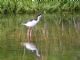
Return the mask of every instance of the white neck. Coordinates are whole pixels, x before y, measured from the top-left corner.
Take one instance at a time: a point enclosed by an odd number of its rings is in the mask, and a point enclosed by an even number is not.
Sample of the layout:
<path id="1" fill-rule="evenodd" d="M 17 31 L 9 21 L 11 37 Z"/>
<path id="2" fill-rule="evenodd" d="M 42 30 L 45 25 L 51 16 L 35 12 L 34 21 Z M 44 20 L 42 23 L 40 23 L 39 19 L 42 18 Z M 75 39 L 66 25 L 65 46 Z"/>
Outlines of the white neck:
<path id="1" fill-rule="evenodd" d="M 40 56 L 40 55 L 38 51 L 39 50 L 36 50 L 36 54 L 39 58 Z"/>
<path id="2" fill-rule="evenodd" d="M 41 16 L 38 16 L 37 21 L 38 23 L 40 20 Z"/>

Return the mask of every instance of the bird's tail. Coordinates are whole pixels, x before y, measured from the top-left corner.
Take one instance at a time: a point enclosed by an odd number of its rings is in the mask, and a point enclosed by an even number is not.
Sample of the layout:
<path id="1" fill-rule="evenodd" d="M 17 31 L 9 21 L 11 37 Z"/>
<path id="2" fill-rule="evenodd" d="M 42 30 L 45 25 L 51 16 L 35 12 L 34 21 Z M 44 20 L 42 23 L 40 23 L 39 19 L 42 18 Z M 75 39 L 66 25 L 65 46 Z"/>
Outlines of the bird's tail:
<path id="1" fill-rule="evenodd" d="M 21 25 L 26 25 L 23 23 L 21 23 Z"/>

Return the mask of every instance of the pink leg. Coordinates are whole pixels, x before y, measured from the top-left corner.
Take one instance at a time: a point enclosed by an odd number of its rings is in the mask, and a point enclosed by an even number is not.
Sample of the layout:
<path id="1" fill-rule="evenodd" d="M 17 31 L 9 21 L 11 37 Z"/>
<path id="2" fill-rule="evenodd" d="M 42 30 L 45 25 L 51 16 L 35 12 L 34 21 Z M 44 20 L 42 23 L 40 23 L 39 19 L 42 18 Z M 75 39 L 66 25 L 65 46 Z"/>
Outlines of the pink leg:
<path id="1" fill-rule="evenodd" d="M 33 28 L 29 27 L 27 32 L 27 36 L 28 42 L 31 42 L 32 38 L 32 29 Z"/>
<path id="2" fill-rule="evenodd" d="M 30 28 L 30 39 L 29 39 L 31 43 L 32 41 L 32 28 Z"/>
<path id="3" fill-rule="evenodd" d="M 29 36 L 30 32 L 29 34 L 30 29 L 28 27 L 27 33 L 27 37 L 29 43 Z"/>

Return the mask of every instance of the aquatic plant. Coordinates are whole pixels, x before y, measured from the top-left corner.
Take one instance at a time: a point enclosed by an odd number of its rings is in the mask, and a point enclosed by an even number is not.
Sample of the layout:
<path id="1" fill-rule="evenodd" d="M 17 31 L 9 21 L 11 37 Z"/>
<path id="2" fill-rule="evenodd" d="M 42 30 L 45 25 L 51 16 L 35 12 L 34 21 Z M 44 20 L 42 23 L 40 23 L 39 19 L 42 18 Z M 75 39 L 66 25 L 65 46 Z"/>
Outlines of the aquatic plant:
<path id="1" fill-rule="evenodd" d="M 76 11 L 80 10 L 80 0 L 28 0 L 30 1 L 26 0 L 0 0 L 0 13 L 5 13 L 3 14 L 12 13 L 34 13 L 39 11 L 44 12 L 51 13 L 55 11 Z"/>

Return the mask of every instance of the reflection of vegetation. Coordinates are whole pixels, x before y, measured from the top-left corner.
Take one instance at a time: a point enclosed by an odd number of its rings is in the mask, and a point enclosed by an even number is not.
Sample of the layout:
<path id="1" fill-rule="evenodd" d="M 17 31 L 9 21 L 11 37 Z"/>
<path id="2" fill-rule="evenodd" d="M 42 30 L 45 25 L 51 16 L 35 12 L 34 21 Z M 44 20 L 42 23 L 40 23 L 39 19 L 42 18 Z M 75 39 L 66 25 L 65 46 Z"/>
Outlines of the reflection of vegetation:
<path id="1" fill-rule="evenodd" d="M 56 14 L 50 14 L 44 15 L 44 19 L 39 22 L 39 24 L 33 28 L 33 41 L 37 46 L 38 47 L 41 54 L 41 55 L 40 59 L 43 60 L 76 60 L 80 58 L 80 26 L 78 30 L 77 28 L 77 24 L 80 24 L 80 13 L 79 15 L 77 14 L 61 13 L 63 14 L 58 13 Z M 23 54 L 23 47 L 19 44 L 22 42 L 26 40 L 27 40 L 26 35 L 26 29 L 25 27 L 21 25 L 22 21 L 30 18 L 34 16 L 30 15 L 32 16 L 28 15 L 24 15 L 20 16 L 21 15 L 17 15 L 15 16 L 12 15 L 8 16 L 0 16 L 0 59 L 3 60 L 36 60 L 36 58 L 35 54 L 31 53 L 30 51 L 26 50 L 24 57 Z"/>
<path id="2" fill-rule="evenodd" d="M 80 0 L 28 0 L 30 1 L 26 0 L 0 0 L 0 13 L 26 13 L 24 12 L 33 13 L 38 11 L 49 12 L 50 13 L 54 11 L 70 11 L 74 10 L 75 11 L 80 10 Z"/>

